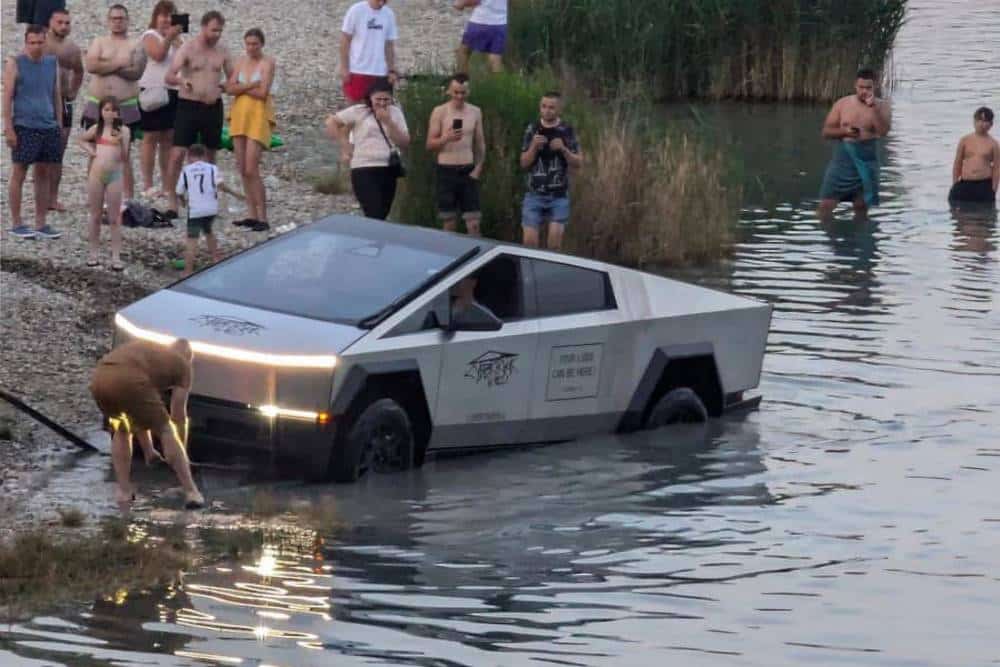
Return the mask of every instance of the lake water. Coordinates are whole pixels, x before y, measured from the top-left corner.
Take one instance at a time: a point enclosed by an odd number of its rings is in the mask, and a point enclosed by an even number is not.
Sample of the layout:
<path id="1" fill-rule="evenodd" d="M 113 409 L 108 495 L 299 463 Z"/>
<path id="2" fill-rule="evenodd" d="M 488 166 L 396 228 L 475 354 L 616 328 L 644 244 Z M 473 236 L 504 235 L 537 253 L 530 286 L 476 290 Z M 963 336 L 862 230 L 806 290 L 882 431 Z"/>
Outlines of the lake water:
<path id="1" fill-rule="evenodd" d="M 984 102 L 1000 110 L 1000 77 L 996 57 L 1000 12 L 993 2 L 916 0 L 897 45 L 893 132 L 884 149 L 883 204 L 868 223 L 818 223 L 812 209 L 829 148 L 817 138 L 825 108 L 701 107 L 702 120 L 717 127 L 747 164 L 750 183 L 735 256 L 728 265 L 684 277 L 767 300 L 775 305 L 758 411 L 712 424 L 430 463 L 409 476 L 378 476 L 350 487 L 289 487 L 298 499 L 335 503 L 343 527 L 319 542 L 310 530 L 270 534 L 261 558 L 192 571 L 176 589 L 130 592 L 55 618 L 41 618 L 0 631 L 0 663 L 32 665 L 545 665 L 1000 665 L 1000 628 L 994 614 L 1000 595 L 1000 328 L 996 215 L 949 211 L 945 200 L 955 144 L 971 127 L 971 112 Z"/>

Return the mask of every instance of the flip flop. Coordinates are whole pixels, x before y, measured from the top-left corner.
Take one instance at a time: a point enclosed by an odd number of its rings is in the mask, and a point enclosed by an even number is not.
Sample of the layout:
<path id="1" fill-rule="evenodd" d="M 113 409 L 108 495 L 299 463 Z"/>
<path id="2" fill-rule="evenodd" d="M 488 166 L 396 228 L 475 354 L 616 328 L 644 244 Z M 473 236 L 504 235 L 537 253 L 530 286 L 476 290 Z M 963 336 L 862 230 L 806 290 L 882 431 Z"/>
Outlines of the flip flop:
<path id="1" fill-rule="evenodd" d="M 100 262 L 97 260 L 87 260 L 86 262 L 86 266 L 92 268 L 99 266 Z"/>
<path id="2" fill-rule="evenodd" d="M 125 267 L 123 264 L 119 263 L 114 263 L 110 266 L 113 271 L 120 272 L 124 271 Z"/>

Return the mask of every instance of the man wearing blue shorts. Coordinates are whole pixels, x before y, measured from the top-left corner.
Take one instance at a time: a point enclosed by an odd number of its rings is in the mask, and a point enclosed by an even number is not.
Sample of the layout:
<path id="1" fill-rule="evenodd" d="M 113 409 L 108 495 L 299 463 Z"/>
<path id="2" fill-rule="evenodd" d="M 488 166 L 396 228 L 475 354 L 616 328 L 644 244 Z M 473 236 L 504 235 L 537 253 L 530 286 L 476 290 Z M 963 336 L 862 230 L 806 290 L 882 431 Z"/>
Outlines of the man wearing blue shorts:
<path id="1" fill-rule="evenodd" d="M 561 93 L 552 91 L 544 94 L 540 103 L 540 119 L 528 125 L 523 138 L 520 159 L 520 167 L 528 171 L 527 190 L 522 207 L 523 246 L 540 247 L 540 226 L 548 221 L 546 247 L 551 250 L 560 250 L 564 229 L 570 215 L 569 184 L 569 168 L 579 168 L 583 163 L 583 155 L 572 127 L 561 120 Z"/>
<path id="2" fill-rule="evenodd" d="M 469 60 L 471 52 L 486 53 L 491 71 L 498 72 L 503 70 L 502 58 L 506 45 L 508 0 L 455 0 L 454 8 L 461 11 L 467 8 L 473 8 L 457 54 L 458 71 L 467 75 Z"/>

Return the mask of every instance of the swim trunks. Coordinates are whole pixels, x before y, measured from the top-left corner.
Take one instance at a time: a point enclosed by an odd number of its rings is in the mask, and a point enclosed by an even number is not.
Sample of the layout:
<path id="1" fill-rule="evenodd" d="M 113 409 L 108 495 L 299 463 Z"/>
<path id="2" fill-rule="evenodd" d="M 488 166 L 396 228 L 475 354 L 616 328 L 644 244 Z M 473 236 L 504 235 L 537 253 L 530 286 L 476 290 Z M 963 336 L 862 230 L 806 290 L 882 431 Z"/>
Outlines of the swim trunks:
<path id="1" fill-rule="evenodd" d="M 22 164 L 45 163 L 61 163 L 63 154 L 61 130 L 57 127 L 45 129 L 37 129 L 15 126 L 14 130 L 17 137 L 17 143 L 11 154 L 12 162 Z"/>
<path id="2" fill-rule="evenodd" d="M 224 116 L 224 110 L 221 98 L 214 103 L 208 104 L 183 98 L 178 100 L 174 123 L 173 146 L 186 148 L 196 143 L 200 143 L 210 150 L 217 150 L 221 148 L 221 138 Z"/>
<path id="3" fill-rule="evenodd" d="M 958 201 L 984 203 L 991 203 L 995 201 L 996 195 L 992 187 L 992 179 L 971 180 L 960 180 L 951 187 L 948 197 L 949 201 Z"/>
<path id="4" fill-rule="evenodd" d="M 439 217 L 451 219 L 461 213 L 463 218 L 479 218 L 480 209 L 479 182 L 470 175 L 475 165 L 442 165 L 438 164 L 436 169 L 437 173 L 437 204 Z"/>
<path id="5" fill-rule="evenodd" d="M 825 173 L 820 192 L 820 198 L 838 201 L 853 201 L 857 195 L 862 195 L 866 206 L 877 206 L 879 202 L 879 164 L 877 152 L 877 139 L 853 142 L 839 141 L 835 143 L 833 155 Z"/>
<path id="6" fill-rule="evenodd" d="M 467 25 L 462 37 L 462 44 L 468 47 L 471 51 L 491 54 L 502 55 L 505 49 L 507 30 L 507 25 L 488 25 L 474 23 L 470 21 Z"/>

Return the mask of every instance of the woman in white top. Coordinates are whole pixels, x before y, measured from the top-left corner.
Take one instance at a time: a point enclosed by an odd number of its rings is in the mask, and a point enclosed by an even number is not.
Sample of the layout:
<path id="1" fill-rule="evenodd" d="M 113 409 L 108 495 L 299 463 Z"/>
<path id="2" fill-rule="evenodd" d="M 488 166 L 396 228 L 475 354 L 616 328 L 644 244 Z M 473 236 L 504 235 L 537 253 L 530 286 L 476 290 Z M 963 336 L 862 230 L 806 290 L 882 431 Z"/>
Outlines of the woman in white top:
<path id="1" fill-rule="evenodd" d="M 410 141 L 405 118 L 400 108 L 393 103 L 392 85 L 385 79 L 375 82 L 368 90 L 364 103 L 354 105 L 328 117 L 326 123 L 327 134 L 339 143 L 341 150 L 341 161 L 350 163 L 352 187 L 366 217 L 385 220 L 390 212 L 396 191 L 396 179 L 402 174 L 394 164 L 399 164 L 399 150 L 407 147 Z M 351 152 L 351 132 L 354 146 Z"/>
<path id="2" fill-rule="evenodd" d="M 177 89 L 166 84 L 165 77 L 174 56 L 181 45 L 181 25 L 171 25 L 171 16 L 177 13 L 176 5 L 170 0 L 159 0 L 154 7 L 148 30 L 142 35 L 141 42 L 147 57 L 147 64 L 139 81 L 140 91 L 140 126 L 143 132 L 140 160 L 145 193 L 149 197 L 157 193 L 153 185 L 154 164 L 158 153 L 161 177 L 166 180 L 168 156 L 172 144 L 174 120 L 177 104 Z M 172 191 L 176 183 L 163 182 L 159 193 Z"/>

